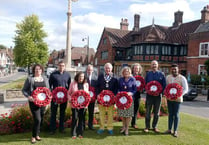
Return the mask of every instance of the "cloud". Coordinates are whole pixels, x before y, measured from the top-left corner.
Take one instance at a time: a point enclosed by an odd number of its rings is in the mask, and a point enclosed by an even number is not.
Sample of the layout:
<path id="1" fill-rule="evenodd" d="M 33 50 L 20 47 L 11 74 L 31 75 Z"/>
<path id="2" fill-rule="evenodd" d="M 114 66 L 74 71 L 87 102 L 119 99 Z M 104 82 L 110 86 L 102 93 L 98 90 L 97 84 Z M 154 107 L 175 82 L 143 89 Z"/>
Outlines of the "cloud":
<path id="1" fill-rule="evenodd" d="M 153 22 L 152 21 L 153 16 L 155 20 L 155 24 L 159 24 L 164 25 L 171 26 L 174 20 L 174 12 L 179 11 L 177 10 L 183 11 L 183 21 L 186 21 L 194 19 L 194 13 L 191 9 L 188 2 L 185 0 L 175 0 L 171 2 L 160 3 L 154 2 L 149 2 L 141 4 L 131 4 L 128 9 L 127 14 L 130 18 L 130 14 L 133 15 L 136 13 L 141 15 L 141 23 L 143 26 L 148 25 L 149 25 Z"/>

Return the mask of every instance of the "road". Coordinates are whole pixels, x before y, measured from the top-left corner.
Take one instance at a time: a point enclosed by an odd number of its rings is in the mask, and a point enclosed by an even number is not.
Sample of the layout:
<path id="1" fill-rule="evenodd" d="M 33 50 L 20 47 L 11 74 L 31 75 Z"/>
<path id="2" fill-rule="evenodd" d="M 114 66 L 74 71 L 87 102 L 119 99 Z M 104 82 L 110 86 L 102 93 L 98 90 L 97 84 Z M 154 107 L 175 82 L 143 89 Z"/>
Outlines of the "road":
<path id="1" fill-rule="evenodd" d="M 16 80 L 25 76 L 27 76 L 27 73 L 23 72 L 18 72 L 4 77 L 0 77 L 0 85 L 4 85 L 5 84 Z"/>
<path id="2" fill-rule="evenodd" d="M 203 101 L 195 100 L 193 101 L 184 101 L 181 106 L 180 111 L 186 113 L 197 116 L 205 118 L 208 118 L 209 120 L 209 101 L 205 102 L 207 101 Z"/>

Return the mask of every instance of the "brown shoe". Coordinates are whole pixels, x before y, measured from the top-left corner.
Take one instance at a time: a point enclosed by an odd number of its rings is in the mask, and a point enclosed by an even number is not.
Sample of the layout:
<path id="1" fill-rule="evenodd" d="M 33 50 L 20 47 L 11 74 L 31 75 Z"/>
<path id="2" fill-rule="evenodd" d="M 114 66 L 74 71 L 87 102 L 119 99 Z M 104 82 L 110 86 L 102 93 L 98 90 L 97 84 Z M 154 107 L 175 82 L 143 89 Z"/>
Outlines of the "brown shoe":
<path id="1" fill-rule="evenodd" d="M 132 125 L 132 128 L 137 129 L 138 129 L 138 126 L 134 125 Z"/>
<path id="2" fill-rule="evenodd" d="M 35 139 L 38 141 L 41 141 L 41 138 L 38 136 L 37 135 Z"/>
<path id="3" fill-rule="evenodd" d="M 159 133 L 161 131 L 159 129 L 155 128 L 153 130 L 155 133 Z"/>
<path id="4" fill-rule="evenodd" d="M 146 127 L 144 130 L 145 133 L 148 133 L 149 131 L 148 127 L 147 129 Z"/>

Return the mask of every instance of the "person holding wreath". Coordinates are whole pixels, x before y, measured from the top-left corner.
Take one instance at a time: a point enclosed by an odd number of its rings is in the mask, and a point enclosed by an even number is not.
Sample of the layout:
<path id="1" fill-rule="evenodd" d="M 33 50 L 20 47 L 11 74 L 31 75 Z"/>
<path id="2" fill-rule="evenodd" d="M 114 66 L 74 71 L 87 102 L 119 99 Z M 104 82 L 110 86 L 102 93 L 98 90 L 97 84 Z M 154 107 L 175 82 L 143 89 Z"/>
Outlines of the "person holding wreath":
<path id="1" fill-rule="evenodd" d="M 76 139 L 77 135 L 79 138 L 83 138 L 83 121 L 85 117 L 84 113 L 85 109 L 86 108 L 79 108 L 81 109 L 75 108 L 74 109 L 72 105 L 71 104 L 72 114 L 72 119 L 71 134 L 73 139 Z M 89 86 L 87 82 L 86 77 L 83 72 L 79 72 L 75 75 L 74 80 L 70 85 L 70 87 L 68 92 L 69 98 L 70 103 L 71 101 L 71 100 L 73 93 L 79 90 L 83 90 L 88 93 L 89 93 Z"/>
<path id="2" fill-rule="evenodd" d="M 166 77 L 166 81 L 167 85 L 171 84 L 176 83 L 181 86 L 182 90 L 182 92 L 179 97 L 178 95 L 177 98 L 172 99 L 171 97 L 167 96 L 166 95 L 167 100 L 168 112 L 169 113 L 168 120 L 168 130 L 164 133 L 168 134 L 172 134 L 171 130 L 173 125 L 174 125 L 174 129 L 173 127 L 174 132 L 173 133 L 174 137 L 176 137 L 178 136 L 177 132 L 179 121 L 179 113 L 180 105 L 183 101 L 183 95 L 188 92 L 188 84 L 186 79 L 183 75 L 179 74 L 179 69 L 177 64 L 172 64 L 171 69 L 171 74 Z M 179 91 L 181 91 L 180 89 Z"/>
<path id="3" fill-rule="evenodd" d="M 149 132 L 150 126 L 151 115 L 152 107 L 153 107 L 154 118 L 153 119 L 152 123 L 152 127 L 155 133 L 159 133 L 159 130 L 157 129 L 157 125 L 159 117 L 160 109 L 161 104 L 162 92 L 164 89 L 166 85 L 166 80 L 164 74 L 160 71 L 158 69 L 158 62 L 155 60 L 154 59 L 151 63 L 151 68 L 152 70 L 147 73 L 145 78 L 146 86 L 151 83 L 153 83 L 153 85 L 151 84 L 151 89 L 146 89 L 147 94 L 146 97 L 146 106 L 145 123 L 146 129 L 145 127 L 144 132 Z M 152 91 L 156 93 L 150 94 L 152 93 L 148 94 L 149 90 L 151 93 Z M 159 89 L 160 88 L 162 89 Z"/>
<path id="4" fill-rule="evenodd" d="M 116 95 L 118 91 L 118 81 L 114 76 L 112 72 L 113 67 L 111 63 L 106 63 L 104 66 L 104 68 L 105 72 L 99 75 L 97 82 L 97 94 L 99 94 L 104 90 L 109 90 Z M 104 106 L 102 106 L 102 104 L 97 105 L 99 106 L 100 122 L 100 127 L 98 131 L 97 132 L 98 134 L 102 134 L 104 131 L 105 124 L 106 112 L 108 117 L 107 124 L 108 133 L 111 135 L 113 135 L 113 108 L 114 106 L 112 105 L 108 107 Z"/>
<path id="5" fill-rule="evenodd" d="M 58 87 L 63 87 L 68 90 L 69 86 L 71 82 L 71 78 L 69 73 L 65 71 L 65 65 L 64 61 L 60 61 L 58 64 L 58 70 L 53 72 L 50 76 L 49 79 L 49 84 L 52 91 L 56 89 Z M 59 125 L 59 132 L 61 133 L 65 133 L 64 130 L 64 124 L 65 112 L 67 105 L 67 101 L 63 103 L 59 104 L 53 100 L 51 102 L 51 109 L 50 126 L 50 133 L 51 135 L 55 134 L 56 126 L 56 120 L 57 110 L 59 106 L 60 108 Z"/>
<path id="6" fill-rule="evenodd" d="M 140 90 L 137 90 L 135 94 L 134 95 L 133 100 L 134 98 L 133 102 L 134 100 L 134 116 L 132 117 L 131 126 L 135 129 L 137 129 L 138 128 L 136 124 L 137 116 L 138 111 L 139 109 L 141 94 Z M 142 74 L 142 68 L 140 64 L 139 63 L 135 63 L 133 64 L 132 65 L 132 70 L 133 76 L 139 76 L 137 75 L 141 76 Z"/>
<path id="7" fill-rule="evenodd" d="M 49 88 L 49 86 L 48 81 L 46 77 L 42 76 L 42 74 L 44 71 L 44 70 L 43 66 L 39 64 L 35 64 L 32 68 L 32 76 L 28 76 L 28 77 L 25 82 L 22 91 L 23 95 L 28 98 L 29 105 L 31 112 L 33 116 L 34 123 L 33 124 L 32 134 L 31 143 L 33 144 L 37 142 L 35 141 L 41 141 L 41 139 L 39 135 L 40 133 L 40 128 L 43 121 L 44 114 L 45 108 L 44 106 L 40 107 L 34 104 L 34 99 L 32 96 L 33 91 L 36 90 L 37 87 L 44 87 Z"/>
<path id="8" fill-rule="evenodd" d="M 97 86 L 97 79 L 98 79 L 97 75 L 94 71 L 93 69 L 93 65 L 89 64 L 86 69 L 85 76 L 86 74 L 88 85 L 89 83 L 89 87 L 93 87 L 95 90 Z M 93 125 L 94 110 L 95 102 L 90 102 L 88 106 L 88 127 L 90 130 L 94 130 Z M 84 121 L 84 129 L 85 127 L 85 119 Z M 95 91 L 94 93 L 96 93 Z"/>
<path id="9" fill-rule="evenodd" d="M 133 77 L 131 73 L 131 69 L 130 68 L 126 66 L 127 67 L 122 68 L 121 75 L 122 73 L 122 77 L 120 78 L 119 79 L 118 88 L 119 92 L 123 91 L 125 92 L 134 99 L 133 97 L 137 90 L 136 85 L 136 81 L 134 77 Z M 130 107 L 131 108 L 125 109 L 118 109 L 118 115 L 123 118 L 122 119 L 123 126 L 121 130 L 121 133 L 124 133 L 124 135 L 128 135 L 129 124 L 131 119 L 134 115 L 134 105 L 133 101 Z"/>

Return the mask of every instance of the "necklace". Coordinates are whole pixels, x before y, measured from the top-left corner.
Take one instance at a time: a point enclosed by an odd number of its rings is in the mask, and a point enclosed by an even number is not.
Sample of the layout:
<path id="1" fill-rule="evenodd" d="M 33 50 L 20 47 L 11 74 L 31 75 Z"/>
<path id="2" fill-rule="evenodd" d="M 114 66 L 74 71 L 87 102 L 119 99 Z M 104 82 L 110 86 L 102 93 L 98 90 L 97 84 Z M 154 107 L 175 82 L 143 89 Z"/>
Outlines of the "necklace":
<path id="1" fill-rule="evenodd" d="M 41 76 L 37 77 L 34 77 L 34 81 L 38 82 L 42 82 L 43 81 L 43 77 Z"/>

